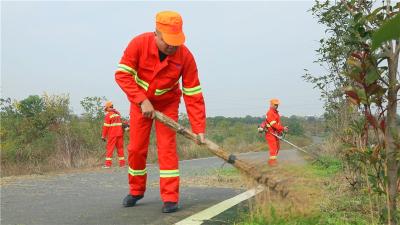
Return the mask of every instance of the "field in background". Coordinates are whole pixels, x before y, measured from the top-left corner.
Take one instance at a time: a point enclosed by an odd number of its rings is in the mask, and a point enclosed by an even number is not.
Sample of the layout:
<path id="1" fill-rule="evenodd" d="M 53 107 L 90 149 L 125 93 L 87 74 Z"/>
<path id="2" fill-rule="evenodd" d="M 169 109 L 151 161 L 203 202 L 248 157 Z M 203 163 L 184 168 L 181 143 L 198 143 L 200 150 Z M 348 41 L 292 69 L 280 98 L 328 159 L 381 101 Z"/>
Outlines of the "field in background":
<path id="1" fill-rule="evenodd" d="M 32 174 L 37 174 L 71 168 L 84 168 L 101 166 L 104 160 L 105 143 L 100 140 L 104 115 L 102 105 L 105 100 L 105 97 L 86 97 L 80 102 L 85 112 L 81 115 L 74 114 L 70 108 L 69 95 L 49 95 L 45 94 L 41 96 L 30 96 L 22 100 L 0 99 L 0 105 L 1 127 L 0 131 L 1 143 L 1 176 Z M 268 151 L 263 135 L 257 133 L 257 127 L 262 121 L 264 112 L 260 112 L 261 117 L 254 117 L 250 116 L 234 118 L 228 118 L 220 116 L 207 118 L 207 138 L 215 142 L 230 152 Z M 287 137 L 295 143 L 301 146 L 309 145 L 312 141 L 308 136 L 323 133 L 321 119 L 313 117 L 308 118 L 292 116 L 283 118 L 283 123 L 291 128 Z M 211 156 L 207 150 L 178 135 L 178 152 L 180 159 L 188 159 Z M 148 161 L 152 163 L 157 161 L 157 157 L 154 131 L 153 129 L 150 143 Z M 179 122 L 189 128 L 189 122 L 186 114 L 181 114 Z M 129 142 L 129 135 L 125 133 L 125 153 Z M 289 147 L 283 145 L 283 149 Z"/>

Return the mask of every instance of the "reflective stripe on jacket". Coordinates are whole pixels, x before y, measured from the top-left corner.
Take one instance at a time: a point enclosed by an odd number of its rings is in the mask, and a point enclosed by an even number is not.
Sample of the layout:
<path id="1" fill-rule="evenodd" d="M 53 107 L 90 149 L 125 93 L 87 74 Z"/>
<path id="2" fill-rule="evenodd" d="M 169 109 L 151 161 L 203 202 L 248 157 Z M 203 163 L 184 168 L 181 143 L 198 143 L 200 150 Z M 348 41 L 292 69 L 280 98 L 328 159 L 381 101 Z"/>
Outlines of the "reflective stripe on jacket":
<path id="1" fill-rule="evenodd" d="M 115 77 L 117 83 L 126 94 L 130 102 L 137 105 L 147 98 L 152 102 L 166 102 L 174 100 L 178 101 L 183 91 L 183 96 L 191 126 L 194 133 L 205 133 L 205 106 L 202 91 L 198 77 L 197 67 L 193 56 L 189 50 L 185 45 L 180 46 L 176 52 L 172 55 L 167 56 L 161 63 L 159 59 L 159 55 L 154 32 L 148 32 L 140 35 L 132 39 L 125 51 L 116 70 Z M 182 83 L 182 91 L 180 88 L 180 80 Z"/>
<path id="2" fill-rule="evenodd" d="M 268 130 L 268 132 L 278 133 L 278 134 L 282 132 L 284 128 L 282 125 L 281 125 L 279 112 L 275 109 L 271 107 L 268 112 L 267 112 L 265 121 L 261 124 L 262 129 L 263 128 L 267 128 Z"/>
<path id="3" fill-rule="evenodd" d="M 104 120 L 102 133 L 102 137 L 110 137 L 123 136 L 122 122 L 120 114 L 117 110 L 113 109 L 107 112 L 107 113 Z"/>

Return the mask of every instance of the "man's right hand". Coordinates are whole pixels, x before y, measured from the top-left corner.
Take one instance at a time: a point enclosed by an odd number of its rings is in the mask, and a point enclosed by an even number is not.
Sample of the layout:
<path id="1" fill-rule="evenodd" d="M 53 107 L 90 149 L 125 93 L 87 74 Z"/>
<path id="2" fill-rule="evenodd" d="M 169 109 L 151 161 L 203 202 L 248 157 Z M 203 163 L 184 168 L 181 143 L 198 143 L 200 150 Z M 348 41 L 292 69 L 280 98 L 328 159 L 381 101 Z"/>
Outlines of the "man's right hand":
<path id="1" fill-rule="evenodd" d="M 283 132 L 288 132 L 289 129 L 286 125 L 283 130 L 285 131 Z"/>
<path id="2" fill-rule="evenodd" d="M 155 116 L 155 111 L 153 106 L 149 100 L 148 99 L 144 99 L 146 100 L 142 101 L 140 105 L 143 117 L 149 118 L 153 119 Z"/>

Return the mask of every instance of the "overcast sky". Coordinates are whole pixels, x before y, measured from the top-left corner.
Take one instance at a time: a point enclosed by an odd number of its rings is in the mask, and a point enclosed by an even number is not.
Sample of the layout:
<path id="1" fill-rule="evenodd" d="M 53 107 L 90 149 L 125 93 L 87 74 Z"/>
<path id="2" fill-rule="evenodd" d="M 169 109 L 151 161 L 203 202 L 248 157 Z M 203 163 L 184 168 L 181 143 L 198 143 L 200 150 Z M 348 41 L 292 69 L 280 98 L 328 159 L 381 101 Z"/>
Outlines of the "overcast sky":
<path id="1" fill-rule="evenodd" d="M 301 78 L 307 68 L 315 73 L 322 72 L 321 68 L 312 63 L 317 57 L 314 50 L 318 48 L 318 40 L 325 35 L 323 28 L 307 10 L 312 6 L 313 1 L 215 2 L 158 2 L 151 1 L 137 2 L 99 2 L 95 1 L 53 2 L 49 1 L 37 2 L 11 2 L 1 1 L 1 95 L 21 100 L 32 94 L 57 94 L 66 93 L 70 95 L 72 108 L 77 114 L 82 112 L 79 102 L 86 96 L 107 96 L 123 114 L 128 115 L 129 104 L 124 94 L 114 81 L 114 72 L 124 49 L 130 40 L 138 34 L 154 30 L 156 12 L 164 10 L 172 10 L 180 12 L 183 18 L 187 45 L 194 55 L 198 66 L 208 116 L 259 116 L 264 114 L 268 107 L 268 99 L 273 98 L 281 99 L 280 113 L 284 115 L 321 115 L 323 111 L 319 93 Z"/>

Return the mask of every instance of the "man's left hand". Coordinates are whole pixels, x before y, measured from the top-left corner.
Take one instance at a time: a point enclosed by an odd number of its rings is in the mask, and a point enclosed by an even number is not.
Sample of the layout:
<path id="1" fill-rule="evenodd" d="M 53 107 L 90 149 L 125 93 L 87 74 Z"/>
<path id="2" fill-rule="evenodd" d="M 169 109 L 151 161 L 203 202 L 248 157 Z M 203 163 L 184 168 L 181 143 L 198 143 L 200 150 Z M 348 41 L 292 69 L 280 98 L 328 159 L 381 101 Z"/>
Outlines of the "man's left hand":
<path id="1" fill-rule="evenodd" d="M 205 138 L 205 134 L 204 133 L 200 133 L 198 134 L 199 140 L 200 143 L 198 144 L 205 144 L 205 140 L 206 142 Z"/>

